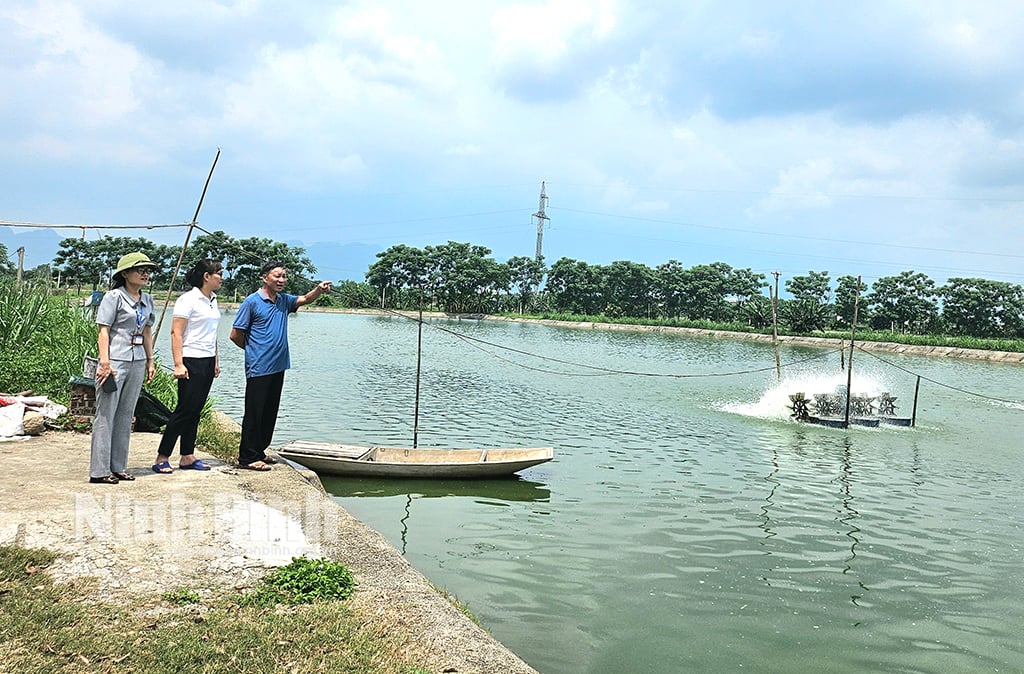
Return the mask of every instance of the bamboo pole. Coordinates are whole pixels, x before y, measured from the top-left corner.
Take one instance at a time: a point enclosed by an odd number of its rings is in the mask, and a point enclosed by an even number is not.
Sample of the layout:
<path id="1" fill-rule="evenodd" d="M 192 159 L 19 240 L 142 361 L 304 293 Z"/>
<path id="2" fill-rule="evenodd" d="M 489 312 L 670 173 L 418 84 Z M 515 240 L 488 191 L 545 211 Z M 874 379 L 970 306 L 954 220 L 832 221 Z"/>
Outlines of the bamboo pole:
<path id="1" fill-rule="evenodd" d="M 913 408 L 911 422 L 912 427 L 916 426 L 916 420 L 918 400 L 918 396 L 921 378 L 918 374 L 916 381 L 913 404 Z"/>
<path id="2" fill-rule="evenodd" d="M 850 350 L 849 357 L 847 361 L 847 376 L 846 405 L 844 423 L 844 428 L 848 428 L 849 424 L 852 392 L 852 368 L 853 354 L 855 343 L 855 334 L 858 318 L 859 296 L 860 291 L 861 277 L 858 275 L 853 317 L 851 328 L 850 345 Z"/>
<path id="3" fill-rule="evenodd" d="M 778 286 L 780 272 L 776 271 L 772 273 L 775 279 L 774 294 L 770 287 L 769 290 L 771 296 L 773 331 L 773 342 L 777 376 L 777 380 L 781 380 L 781 369 L 779 347 L 778 341 L 777 318 Z"/>
<path id="4" fill-rule="evenodd" d="M 199 213 L 203 204 L 204 199 L 220 154 L 221 150 L 218 148 L 200 197 L 193 217 L 191 222 L 181 251 L 169 283 L 165 299 L 164 306 L 153 337 L 154 343 L 159 335 L 170 301 L 175 279 L 179 271 L 193 232 L 197 222 Z"/>
<path id="5" fill-rule="evenodd" d="M 421 285 L 420 292 L 418 330 L 417 356 L 415 390 L 414 425 L 413 446 L 414 450 L 418 445 L 418 420 L 419 414 L 420 392 L 421 359 L 422 351 L 423 302 L 423 290 Z"/>

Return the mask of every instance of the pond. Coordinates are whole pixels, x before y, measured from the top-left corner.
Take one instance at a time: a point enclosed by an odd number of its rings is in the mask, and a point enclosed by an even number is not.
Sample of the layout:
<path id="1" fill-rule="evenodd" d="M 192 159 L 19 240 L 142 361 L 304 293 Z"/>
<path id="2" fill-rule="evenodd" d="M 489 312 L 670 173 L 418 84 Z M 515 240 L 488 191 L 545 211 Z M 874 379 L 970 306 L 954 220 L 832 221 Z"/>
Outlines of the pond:
<path id="1" fill-rule="evenodd" d="M 1024 380 L 1020 366 L 855 352 L 853 391 L 891 391 L 901 414 L 910 415 L 917 375 L 922 375 L 915 427 L 828 429 L 790 421 L 787 394 L 845 384 L 838 352 L 795 346 L 782 347 L 783 382 L 777 381 L 771 345 L 661 333 L 568 329 L 506 322 L 437 320 L 423 329 L 419 447 L 554 446 L 556 459 L 507 480 L 443 483 L 324 478 L 325 486 L 348 511 L 380 532 L 433 582 L 458 597 L 493 635 L 541 672 L 561 674 L 704 671 L 1019 671 L 1024 669 L 1024 578 L 1021 492 Z M 417 324 L 404 318 L 301 312 L 291 323 L 292 369 L 288 374 L 274 446 L 299 438 L 343 443 L 412 446 L 417 352 Z M 221 346 L 225 373 L 213 388 L 219 407 L 240 420 L 244 385 L 240 351 L 225 339 L 232 315 L 224 315 Z"/>

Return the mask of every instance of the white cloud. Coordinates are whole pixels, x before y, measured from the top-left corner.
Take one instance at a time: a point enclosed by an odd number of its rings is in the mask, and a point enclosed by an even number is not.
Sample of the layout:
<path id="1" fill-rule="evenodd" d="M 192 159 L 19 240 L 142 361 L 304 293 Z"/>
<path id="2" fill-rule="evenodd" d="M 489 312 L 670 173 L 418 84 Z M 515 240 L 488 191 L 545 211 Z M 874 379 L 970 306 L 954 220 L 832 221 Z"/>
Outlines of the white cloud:
<path id="1" fill-rule="evenodd" d="M 74 127 L 99 128 L 121 123 L 138 108 L 137 82 L 151 79 L 154 74 L 132 46 L 113 39 L 97 30 L 72 2 L 44 2 L 34 6 L 16 6 L 3 11 L 0 18 L 12 32 L 7 48 L 26 50 L 31 56 L 5 76 L 22 94 L 17 103 L 33 108 L 37 122 L 66 117 L 74 121 Z M 8 97 L 8 106 L 17 99 Z M 59 91 L 58 99 L 52 95 Z"/>
<path id="2" fill-rule="evenodd" d="M 76 171 L 144 166 L 138 174 L 158 186 L 197 157 L 203 171 L 212 147 L 225 148 L 217 179 L 259 188 L 269 202 L 293 193 L 324 195 L 324 202 L 380 193 L 413 195 L 451 188 L 485 202 L 510 203 L 501 189 L 521 190 L 531 210 L 540 180 L 548 180 L 552 209 L 602 210 L 607 214 L 657 213 L 659 221 L 699 223 L 710 231 L 724 225 L 832 232 L 897 232 L 927 225 L 930 238 L 955 237 L 957 228 L 985 231 L 985 219 L 1010 219 L 1024 179 L 1024 163 L 1017 159 L 1024 144 L 1024 8 L 955 2 L 830 8 L 801 17 L 764 3 L 644 3 L 566 0 L 409 3 L 357 0 L 339 6 L 300 2 L 285 8 L 255 1 L 159 3 L 144 14 L 123 0 L 11 0 L 0 7 L 0 33 L 7 37 L 0 72 L 0 114 L 0 178 L 24 174 L 23 157 L 32 157 L 47 175 L 74 184 Z M 408 197 L 374 202 L 377 209 L 430 209 Z M 29 209 L 48 201 L 25 189 Z M 248 227 L 265 215 L 241 216 Z M 3 194 L 8 205 L 22 196 Z"/>
<path id="3" fill-rule="evenodd" d="M 447 148 L 446 148 L 444 152 L 449 155 L 463 157 L 477 156 L 481 154 L 482 150 L 478 145 L 472 144 L 466 144 Z"/>
<path id="4" fill-rule="evenodd" d="M 519 4 L 500 9 L 495 13 L 491 23 L 495 36 L 492 55 L 498 65 L 509 62 L 523 63 L 527 62 L 539 67 L 551 67 L 563 60 L 577 42 L 599 41 L 609 36 L 616 26 L 617 21 L 613 3 L 609 0 L 550 0 L 546 5 L 527 5 Z"/>
<path id="5" fill-rule="evenodd" d="M 594 58 L 604 44 L 612 38 L 618 25 L 617 10 L 612 0 L 551 0 L 545 5 L 514 5 L 497 10 L 490 22 L 494 37 L 491 47 L 491 66 L 501 86 L 524 98 L 565 98 L 569 92 L 584 88 L 587 82 L 602 75 L 606 67 L 603 57 Z"/>

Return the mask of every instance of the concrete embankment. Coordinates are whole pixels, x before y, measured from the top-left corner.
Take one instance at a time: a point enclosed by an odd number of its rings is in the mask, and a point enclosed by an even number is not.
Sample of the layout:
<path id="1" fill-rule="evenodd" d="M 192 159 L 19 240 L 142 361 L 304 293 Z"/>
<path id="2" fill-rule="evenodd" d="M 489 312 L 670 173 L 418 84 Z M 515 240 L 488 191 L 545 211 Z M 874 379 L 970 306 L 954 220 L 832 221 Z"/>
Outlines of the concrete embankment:
<path id="1" fill-rule="evenodd" d="M 488 320 L 499 320 L 532 323 L 570 328 L 621 331 L 672 333 L 726 339 L 732 339 L 772 343 L 772 335 L 680 327 L 561 321 L 545 319 L 512 318 L 488 316 Z M 910 345 L 890 342 L 858 341 L 857 347 L 870 351 L 915 355 L 970 359 L 1019 364 L 1024 362 L 1024 353 L 937 346 Z M 778 336 L 779 343 L 797 344 L 832 349 L 849 348 L 849 341 L 834 338 L 795 336 Z"/>
<path id="2" fill-rule="evenodd" d="M 537 674 L 534 670 L 469 619 L 441 594 L 381 535 L 358 521 L 325 494 L 315 474 L 281 463 L 268 472 L 252 472 L 200 454 L 212 471 L 177 470 L 166 476 L 151 471 L 160 435 L 136 432 L 132 437 L 128 469 L 138 479 L 114 485 L 88 483 L 90 435 L 49 431 L 25 441 L 0 443 L 0 543 L 52 550 L 59 557 L 48 570 L 59 582 L 89 577 L 96 579 L 96 600 L 123 603 L 144 610 L 159 610 L 161 593 L 185 585 L 205 599 L 253 586 L 274 567 L 289 562 L 293 556 L 327 557 L 345 563 L 357 577 L 358 588 L 348 605 L 370 625 L 397 638 L 402 654 L 436 672 Z"/>

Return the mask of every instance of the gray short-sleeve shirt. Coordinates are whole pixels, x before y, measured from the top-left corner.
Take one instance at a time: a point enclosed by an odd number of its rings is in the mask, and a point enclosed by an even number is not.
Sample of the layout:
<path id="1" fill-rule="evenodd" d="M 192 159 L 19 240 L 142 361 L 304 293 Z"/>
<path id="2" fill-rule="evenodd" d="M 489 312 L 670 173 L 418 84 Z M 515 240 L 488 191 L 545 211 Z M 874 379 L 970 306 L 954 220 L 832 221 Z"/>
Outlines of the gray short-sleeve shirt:
<path id="1" fill-rule="evenodd" d="M 141 336 L 145 327 L 152 326 L 155 321 L 153 300 L 150 294 L 141 293 L 139 302 L 134 301 L 123 288 L 119 287 L 109 291 L 105 294 L 96 312 L 96 324 L 110 327 L 109 359 L 123 361 L 146 360 L 146 355 Z"/>

